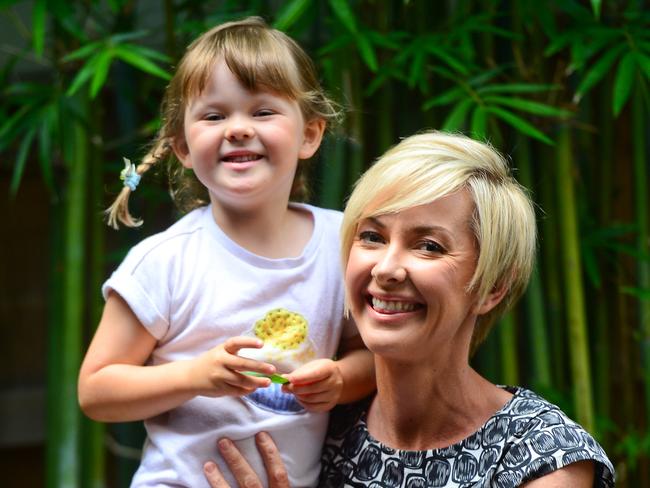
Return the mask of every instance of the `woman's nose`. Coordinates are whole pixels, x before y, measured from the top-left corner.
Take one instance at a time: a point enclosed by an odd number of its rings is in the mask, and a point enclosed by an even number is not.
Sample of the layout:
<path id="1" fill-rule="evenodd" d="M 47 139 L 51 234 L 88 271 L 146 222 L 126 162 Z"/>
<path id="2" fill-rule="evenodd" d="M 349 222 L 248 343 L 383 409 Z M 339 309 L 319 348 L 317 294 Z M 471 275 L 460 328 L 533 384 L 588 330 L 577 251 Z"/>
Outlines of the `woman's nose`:
<path id="1" fill-rule="evenodd" d="M 236 117 L 230 119 L 225 130 L 225 138 L 230 141 L 240 141 L 249 139 L 254 136 L 254 130 L 251 124 L 247 120 L 242 117 Z"/>
<path id="2" fill-rule="evenodd" d="M 388 285 L 401 283 L 407 278 L 407 272 L 402 262 L 401 257 L 399 252 L 389 248 L 383 255 L 380 260 L 376 263 L 371 272 L 372 277 L 380 284 Z"/>

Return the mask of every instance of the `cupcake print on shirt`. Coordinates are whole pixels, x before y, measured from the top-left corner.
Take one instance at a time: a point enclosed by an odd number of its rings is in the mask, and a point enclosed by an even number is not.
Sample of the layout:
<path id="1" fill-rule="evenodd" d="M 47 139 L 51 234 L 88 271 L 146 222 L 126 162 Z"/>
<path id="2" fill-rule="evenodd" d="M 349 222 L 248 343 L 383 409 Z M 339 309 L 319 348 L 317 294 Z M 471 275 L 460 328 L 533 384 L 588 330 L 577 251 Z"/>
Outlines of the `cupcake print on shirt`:
<path id="1" fill-rule="evenodd" d="M 281 308 L 268 311 L 265 316 L 254 324 L 251 334 L 262 340 L 264 344 L 261 349 L 248 348 L 239 350 L 239 355 L 245 357 L 272 364 L 276 367 L 279 374 L 289 373 L 316 357 L 315 350 L 308 336 L 308 322 L 301 314 Z M 261 408 L 279 413 L 289 414 L 301 412 L 305 409 L 298 403 L 293 395 L 282 393 L 280 384 L 273 383 L 267 388 L 260 388 L 245 398 Z"/>

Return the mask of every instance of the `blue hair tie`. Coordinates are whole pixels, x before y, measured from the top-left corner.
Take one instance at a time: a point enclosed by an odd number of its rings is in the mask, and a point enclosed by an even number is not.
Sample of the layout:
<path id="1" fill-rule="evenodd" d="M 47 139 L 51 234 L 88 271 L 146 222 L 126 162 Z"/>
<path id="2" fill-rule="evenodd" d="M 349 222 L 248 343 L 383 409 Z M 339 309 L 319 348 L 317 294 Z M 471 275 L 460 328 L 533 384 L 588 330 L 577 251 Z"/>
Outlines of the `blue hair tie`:
<path id="1" fill-rule="evenodd" d="M 125 168 L 120 172 L 120 179 L 124 181 L 124 186 L 128 187 L 131 191 L 135 191 L 141 179 L 141 175 L 137 173 L 135 165 L 131 163 L 129 159 L 123 158 L 125 164 Z"/>

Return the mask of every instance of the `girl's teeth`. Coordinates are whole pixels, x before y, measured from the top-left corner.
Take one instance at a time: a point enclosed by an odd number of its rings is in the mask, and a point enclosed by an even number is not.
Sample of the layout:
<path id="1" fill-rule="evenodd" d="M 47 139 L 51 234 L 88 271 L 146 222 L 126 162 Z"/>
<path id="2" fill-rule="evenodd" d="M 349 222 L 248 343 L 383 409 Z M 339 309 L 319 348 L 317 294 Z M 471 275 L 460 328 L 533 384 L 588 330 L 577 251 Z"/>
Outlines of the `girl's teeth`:
<path id="1" fill-rule="evenodd" d="M 227 157 L 223 158 L 227 161 L 232 162 L 246 162 L 255 160 L 259 159 L 259 155 L 247 155 L 243 156 L 235 156 Z"/>
<path id="2" fill-rule="evenodd" d="M 373 297 L 372 300 L 372 305 L 374 309 L 397 312 L 407 312 L 415 310 L 417 304 L 409 302 L 386 301 Z"/>

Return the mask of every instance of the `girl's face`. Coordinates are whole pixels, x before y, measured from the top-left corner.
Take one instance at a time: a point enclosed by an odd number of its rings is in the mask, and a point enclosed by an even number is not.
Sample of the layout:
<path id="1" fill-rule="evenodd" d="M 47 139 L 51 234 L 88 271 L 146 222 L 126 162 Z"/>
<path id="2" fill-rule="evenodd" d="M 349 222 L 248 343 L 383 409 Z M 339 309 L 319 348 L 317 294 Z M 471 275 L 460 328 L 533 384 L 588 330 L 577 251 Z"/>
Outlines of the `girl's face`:
<path id="1" fill-rule="evenodd" d="M 184 118 L 184 138 L 174 144 L 175 153 L 185 167 L 192 168 L 197 177 L 208 190 L 213 207 L 246 211 L 267 207 L 275 202 L 286 206 L 299 159 L 306 159 L 312 156 L 320 144 L 325 124 L 322 120 L 305 122 L 297 102 L 277 94 L 263 91 L 252 92 L 246 89 L 229 69 L 222 59 L 215 66 L 203 92 L 188 102 Z"/>
<path id="2" fill-rule="evenodd" d="M 477 315 L 485 312 L 476 306 L 475 296 L 465 290 L 474 273 L 478 255 L 474 236 L 470 226 L 474 205 L 469 193 L 463 190 L 425 205 L 410 208 L 401 212 L 362 220 L 358 225 L 348 262 L 345 277 L 351 311 L 365 344 L 376 354 L 403 362 L 425 363 L 435 357 L 447 357 L 451 354 L 458 354 L 460 358 L 466 358 L 472 331 Z"/>

